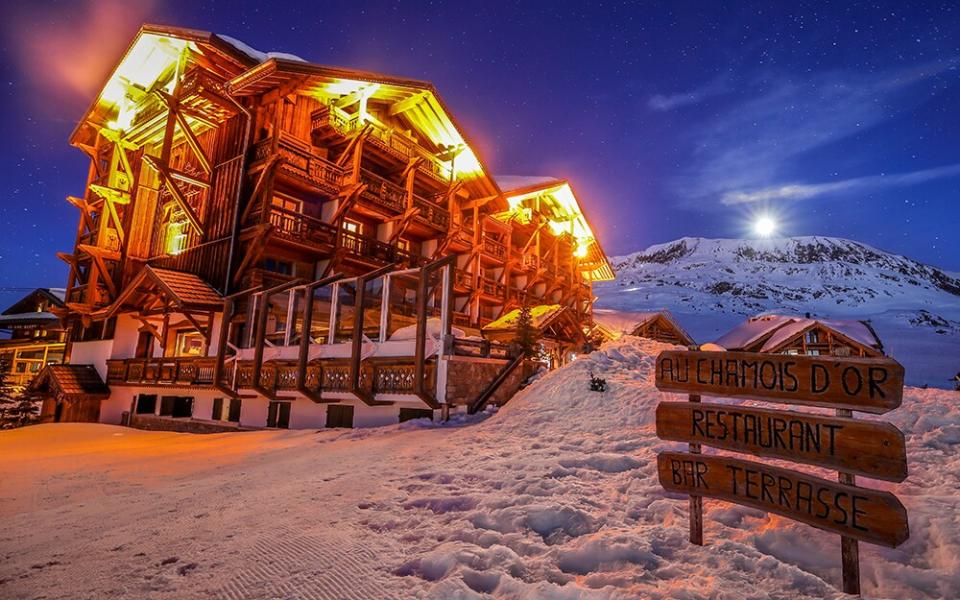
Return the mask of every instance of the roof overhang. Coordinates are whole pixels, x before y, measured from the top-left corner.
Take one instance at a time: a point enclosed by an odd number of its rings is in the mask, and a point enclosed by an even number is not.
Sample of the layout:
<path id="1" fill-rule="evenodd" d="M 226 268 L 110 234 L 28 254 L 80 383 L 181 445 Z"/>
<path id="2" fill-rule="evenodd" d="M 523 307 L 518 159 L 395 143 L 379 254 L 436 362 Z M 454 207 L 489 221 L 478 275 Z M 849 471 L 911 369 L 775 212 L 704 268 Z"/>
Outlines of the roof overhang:
<path id="1" fill-rule="evenodd" d="M 614 279 L 614 274 L 611 266 L 569 181 L 564 179 L 534 183 L 505 193 L 511 212 L 522 213 L 531 201 L 539 201 L 540 213 L 548 219 L 550 228 L 554 234 L 569 233 L 577 240 L 576 254 L 580 259 L 580 267 L 593 281 L 608 281 Z"/>

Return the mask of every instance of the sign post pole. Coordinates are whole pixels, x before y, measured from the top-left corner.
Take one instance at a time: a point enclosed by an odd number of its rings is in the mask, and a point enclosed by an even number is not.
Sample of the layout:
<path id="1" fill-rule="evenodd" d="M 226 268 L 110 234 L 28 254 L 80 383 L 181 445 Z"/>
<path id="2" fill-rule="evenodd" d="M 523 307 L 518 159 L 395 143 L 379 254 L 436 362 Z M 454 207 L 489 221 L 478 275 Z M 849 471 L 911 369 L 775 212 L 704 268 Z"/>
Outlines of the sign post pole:
<path id="1" fill-rule="evenodd" d="M 859 549 L 858 540 L 845 536 L 841 536 L 842 585 L 844 593 L 856 595 L 860 595 Z M 843 484 L 850 485 L 856 485 L 855 476 L 849 473 L 838 472 L 838 481 Z M 837 409 L 835 414 L 839 417 L 853 418 L 853 411 L 848 409 Z"/>
<path id="2" fill-rule="evenodd" d="M 690 494 L 689 498 L 690 542 L 697 545 L 703 545 L 703 519 L 702 496 Z M 701 454 L 701 443 L 689 443 L 689 450 L 691 454 Z M 694 403 L 701 403 L 701 396 L 697 394 L 689 394 L 689 402 Z"/>

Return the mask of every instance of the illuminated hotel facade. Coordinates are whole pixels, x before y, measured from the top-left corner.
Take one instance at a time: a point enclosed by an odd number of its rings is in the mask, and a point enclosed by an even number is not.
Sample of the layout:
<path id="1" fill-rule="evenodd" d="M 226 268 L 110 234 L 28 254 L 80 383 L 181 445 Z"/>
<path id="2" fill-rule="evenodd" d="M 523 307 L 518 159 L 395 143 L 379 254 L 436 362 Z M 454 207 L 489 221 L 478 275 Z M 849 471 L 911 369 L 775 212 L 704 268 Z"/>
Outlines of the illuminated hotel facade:
<path id="1" fill-rule="evenodd" d="M 611 279 L 613 273 L 569 182 L 552 178 L 492 176 L 432 84 L 359 71 L 315 65 L 287 55 L 265 55 L 225 36 L 179 28 L 143 26 L 70 138 L 91 160 L 85 193 L 68 199 L 80 211 L 75 249 L 59 255 L 71 266 L 62 316 L 69 328 L 69 367 L 37 378 L 32 391 L 44 397 L 43 419 L 121 422 L 163 428 L 180 419 L 199 428 L 363 426 L 465 410 L 508 397 L 520 380 L 523 363 L 505 342 L 520 306 L 537 308 L 535 327 L 552 364 L 561 364 L 582 347 L 592 327 L 592 281 Z"/>

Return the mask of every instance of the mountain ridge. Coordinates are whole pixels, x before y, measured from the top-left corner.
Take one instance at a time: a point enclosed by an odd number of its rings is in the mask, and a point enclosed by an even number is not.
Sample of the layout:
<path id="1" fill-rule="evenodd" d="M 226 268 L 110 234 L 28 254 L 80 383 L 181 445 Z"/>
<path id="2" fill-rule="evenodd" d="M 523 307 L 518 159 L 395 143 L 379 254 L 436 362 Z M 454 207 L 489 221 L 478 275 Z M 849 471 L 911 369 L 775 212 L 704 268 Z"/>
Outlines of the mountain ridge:
<path id="1" fill-rule="evenodd" d="M 801 236 L 775 239 L 733 239 L 685 237 L 610 259 L 616 275 L 615 281 L 595 283 L 597 314 L 669 309 L 699 343 L 710 342 L 749 316 L 765 313 L 808 315 L 813 317 L 866 320 L 872 323 L 895 358 L 905 363 L 914 384 L 940 385 L 960 369 L 960 275 L 850 239 L 822 236 Z"/>

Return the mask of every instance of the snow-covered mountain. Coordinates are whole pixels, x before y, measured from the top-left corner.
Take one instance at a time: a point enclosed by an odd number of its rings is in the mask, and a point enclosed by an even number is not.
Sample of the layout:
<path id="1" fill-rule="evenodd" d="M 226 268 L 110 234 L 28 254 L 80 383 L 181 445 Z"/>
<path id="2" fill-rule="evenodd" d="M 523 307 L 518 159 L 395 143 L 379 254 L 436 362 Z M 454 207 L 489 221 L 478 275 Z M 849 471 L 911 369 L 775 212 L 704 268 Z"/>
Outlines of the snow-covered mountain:
<path id="1" fill-rule="evenodd" d="M 766 240 L 745 240 L 684 238 L 611 260 L 618 279 L 596 286 L 601 319 L 605 309 L 635 311 L 668 308 L 701 343 L 711 341 L 746 317 L 765 311 L 839 318 L 870 319 L 890 353 L 906 365 L 908 382 L 943 387 L 960 368 L 960 274 L 952 273 L 851 240 L 827 237 L 798 237 Z"/>

